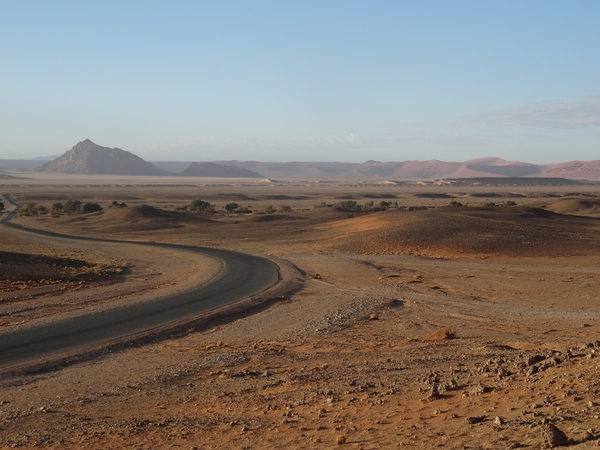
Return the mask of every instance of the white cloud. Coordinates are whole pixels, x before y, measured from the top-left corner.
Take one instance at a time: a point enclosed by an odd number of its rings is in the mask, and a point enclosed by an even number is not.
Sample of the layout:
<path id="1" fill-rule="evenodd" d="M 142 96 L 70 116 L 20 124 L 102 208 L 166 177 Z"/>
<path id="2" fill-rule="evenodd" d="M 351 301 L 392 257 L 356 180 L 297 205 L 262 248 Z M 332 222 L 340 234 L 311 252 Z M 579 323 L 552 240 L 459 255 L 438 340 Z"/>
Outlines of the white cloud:
<path id="1" fill-rule="evenodd" d="M 517 107 L 501 110 L 485 112 L 468 117 L 467 123 L 482 126 L 534 127 L 551 128 L 570 128 L 584 126 L 600 126 L 600 95 L 589 95 L 579 100 L 568 102 L 550 102 Z"/>

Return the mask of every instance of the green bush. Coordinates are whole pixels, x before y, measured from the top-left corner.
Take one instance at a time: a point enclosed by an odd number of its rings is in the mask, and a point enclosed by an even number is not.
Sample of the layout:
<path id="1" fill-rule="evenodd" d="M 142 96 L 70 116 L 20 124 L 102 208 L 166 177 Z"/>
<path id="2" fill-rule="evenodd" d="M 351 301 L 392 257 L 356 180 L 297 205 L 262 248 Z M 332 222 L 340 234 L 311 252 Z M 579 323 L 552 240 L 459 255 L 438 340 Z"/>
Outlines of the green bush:
<path id="1" fill-rule="evenodd" d="M 46 214 L 48 213 L 48 209 L 46 206 L 42 205 L 37 205 L 36 203 L 32 202 L 27 202 L 24 206 L 19 209 L 19 214 L 22 215 L 27 215 Z"/>
<path id="2" fill-rule="evenodd" d="M 228 212 L 233 212 L 240 208 L 240 205 L 234 202 L 232 202 L 225 205 L 225 210 Z"/>
<path id="3" fill-rule="evenodd" d="M 103 209 L 98 203 L 88 202 L 83 205 L 82 210 L 85 213 L 90 213 L 100 211 Z"/>
<path id="4" fill-rule="evenodd" d="M 207 202 L 203 201 L 199 199 L 196 199 L 191 201 L 187 208 L 190 211 L 194 212 L 198 211 L 207 212 L 214 211 L 214 206 Z"/>
<path id="5" fill-rule="evenodd" d="M 68 213 L 75 213 L 81 211 L 81 207 L 82 205 L 81 201 L 77 200 L 69 200 L 65 202 L 63 206 L 63 210 Z"/>
<path id="6" fill-rule="evenodd" d="M 346 211 L 360 211 L 363 209 L 356 201 L 350 200 L 344 200 L 346 201 L 341 201 L 337 203 L 333 204 L 333 207 L 339 210 Z"/>

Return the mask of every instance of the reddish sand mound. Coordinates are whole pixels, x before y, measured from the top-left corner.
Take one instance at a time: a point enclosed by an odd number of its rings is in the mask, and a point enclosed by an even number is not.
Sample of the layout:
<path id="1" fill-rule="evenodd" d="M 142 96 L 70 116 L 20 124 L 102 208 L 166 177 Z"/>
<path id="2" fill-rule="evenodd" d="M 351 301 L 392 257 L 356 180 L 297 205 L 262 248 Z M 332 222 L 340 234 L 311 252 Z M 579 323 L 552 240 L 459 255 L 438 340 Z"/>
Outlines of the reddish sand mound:
<path id="1" fill-rule="evenodd" d="M 545 256 L 597 254 L 600 250 L 600 222 L 594 219 L 557 214 L 538 208 L 517 207 L 485 208 L 438 208 L 421 211 L 391 211 L 378 214 L 388 222 L 385 227 L 354 233 L 339 239 L 335 247 L 341 250 L 373 254 L 413 253 L 441 257 L 462 255 L 466 256 L 499 255 Z M 345 231 L 351 230 L 351 220 L 347 220 Z"/>
<path id="2" fill-rule="evenodd" d="M 196 224 L 209 225 L 215 223 L 201 213 L 189 213 L 163 210 L 146 205 L 134 207 L 110 208 L 96 213 L 84 214 L 66 215 L 53 220 L 63 229 L 74 227 L 112 233 L 116 233 L 181 228 L 188 224 Z"/>
<path id="3" fill-rule="evenodd" d="M 246 222 L 256 222 L 261 223 L 266 222 L 285 221 L 304 220 L 308 219 L 307 217 L 297 216 L 278 214 L 269 214 L 267 215 L 258 215 L 250 217 Z"/>
<path id="4" fill-rule="evenodd" d="M 450 330 L 443 330 L 434 333 L 422 339 L 425 341 L 431 341 L 444 340 L 453 339 L 456 337 L 454 332 Z"/>
<path id="5" fill-rule="evenodd" d="M 551 202 L 544 206 L 545 209 L 556 213 L 595 217 L 600 217 L 600 200 L 592 199 L 570 198 L 564 198 Z"/>

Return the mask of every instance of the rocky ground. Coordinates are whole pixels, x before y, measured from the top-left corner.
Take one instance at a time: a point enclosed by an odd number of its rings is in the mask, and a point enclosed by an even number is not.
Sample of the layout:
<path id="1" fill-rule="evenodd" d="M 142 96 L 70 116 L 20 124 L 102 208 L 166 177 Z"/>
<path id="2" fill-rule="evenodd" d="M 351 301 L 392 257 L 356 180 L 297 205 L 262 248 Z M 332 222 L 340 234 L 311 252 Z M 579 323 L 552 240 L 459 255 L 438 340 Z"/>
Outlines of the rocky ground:
<path id="1" fill-rule="evenodd" d="M 144 233 L 143 220 L 136 221 L 136 239 L 161 239 L 176 242 L 220 245 L 272 256 L 286 265 L 286 276 L 301 280 L 301 286 L 274 297 L 258 309 L 217 320 L 176 339 L 157 339 L 143 346 L 122 346 L 95 357 L 40 371 L 35 365 L 4 371 L 0 383 L 0 441 L 2 448 L 332 448 L 467 448 L 471 449 L 576 447 L 595 448 L 600 443 L 599 286 L 598 229 L 593 219 L 534 215 L 528 209 L 491 216 L 487 209 L 458 218 L 456 209 L 407 216 L 403 213 L 345 214 L 320 211 L 291 213 L 293 219 L 265 220 L 235 218 L 196 226 L 185 221 L 175 234 L 155 228 Z M 133 263 L 135 274 L 148 259 L 115 250 L 109 257 Z M 21 235 L 11 234 L 11 244 L 35 255 Z M 88 226 L 72 227 L 79 234 L 101 234 L 91 219 Z M 454 234 L 462 233 L 458 239 L 438 239 L 446 222 Z M 514 238 L 541 244 L 501 245 L 511 232 Z M 110 288 L 126 286 L 127 273 Z M 351 242 L 360 243 L 361 252 L 349 251 Z M 21 222 L 32 227 L 37 219 L 29 217 Z M 405 237 L 418 236 L 420 251 L 415 251 L 415 240 Z M 93 257 L 74 258 L 95 265 Z M 464 244 L 470 241 L 477 243 L 477 252 Z"/>

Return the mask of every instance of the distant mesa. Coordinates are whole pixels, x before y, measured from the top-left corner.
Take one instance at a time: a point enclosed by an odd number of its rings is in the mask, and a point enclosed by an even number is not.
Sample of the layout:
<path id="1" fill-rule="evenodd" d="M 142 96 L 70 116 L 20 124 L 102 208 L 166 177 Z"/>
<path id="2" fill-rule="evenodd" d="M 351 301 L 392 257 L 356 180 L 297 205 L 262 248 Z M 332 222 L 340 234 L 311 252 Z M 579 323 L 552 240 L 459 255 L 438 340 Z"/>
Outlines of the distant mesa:
<path id="1" fill-rule="evenodd" d="M 201 177 L 217 177 L 240 178 L 264 178 L 263 176 L 253 171 L 243 168 L 237 167 L 235 164 L 227 165 L 208 162 L 191 162 L 183 171 L 179 173 L 180 176 Z"/>
<path id="2" fill-rule="evenodd" d="M 58 158 L 43 164 L 42 158 L 35 160 L 12 160 L 0 159 L 0 166 L 8 170 L 51 172 L 78 174 L 101 174 L 155 176 L 170 176 L 262 179 L 266 183 L 282 180 L 332 181 L 341 180 L 372 181 L 387 185 L 397 185 L 406 182 L 434 183 L 438 185 L 459 185 L 467 180 L 484 184 L 545 184 L 552 185 L 569 183 L 573 180 L 600 180 L 600 160 L 590 161 L 573 161 L 555 164 L 534 164 L 491 157 L 480 158 L 462 162 L 449 162 L 437 160 L 419 161 L 415 160 L 388 162 L 369 160 L 363 163 L 331 162 L 302 162 L 298 161 L 284 162 L 235 161 L 221 160 L 208 162 L 158 161 L 153 164 L 123 149 L 102 147 L 86 139 Z"/>
<path id="3" fill-rule="evenodd" d="M 172 173 L 159 168 L 137 156 L 129 152 L 116 148 L 102 147 L 87 139 L 78 144 L 58 158 L 48 162 L 36 169 L 40 172 L 54 172 L 76 174 L 100 174 L 123 175 L 155 176 L 158 175 L 172 175 Z"/>

